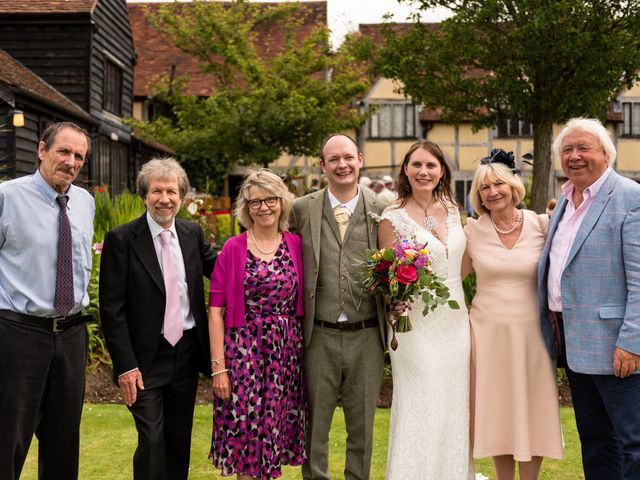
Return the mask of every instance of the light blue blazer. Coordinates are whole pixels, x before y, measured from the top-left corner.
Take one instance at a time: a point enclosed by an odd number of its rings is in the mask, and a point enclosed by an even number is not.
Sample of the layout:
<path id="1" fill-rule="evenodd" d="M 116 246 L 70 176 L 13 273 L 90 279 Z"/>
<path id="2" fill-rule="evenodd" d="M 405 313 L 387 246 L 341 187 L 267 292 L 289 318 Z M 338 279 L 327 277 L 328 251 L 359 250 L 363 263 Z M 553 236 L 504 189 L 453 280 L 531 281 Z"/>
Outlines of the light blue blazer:
<path id="1" fill-rule="evenodd" d="M 572 371 L 587 374 L 613 374 L 613 353 L 616 346 L 633 353 L 640 354 L 640 185 L 612 171 L 598 192 L 589 208 L 577 233 L 561 277 L 561 293 L 567 362 Z M 567 199 L 562 197 L 553 214 L 549 225 L 548 238 L 538 266 L 538 282 L 541 328 L 545 343 L 552 357 L 558 357 L 548 313 L 548 300 L 547 281 L 549 257 L 549 249 L 559 221 L 567 204 Z"/>

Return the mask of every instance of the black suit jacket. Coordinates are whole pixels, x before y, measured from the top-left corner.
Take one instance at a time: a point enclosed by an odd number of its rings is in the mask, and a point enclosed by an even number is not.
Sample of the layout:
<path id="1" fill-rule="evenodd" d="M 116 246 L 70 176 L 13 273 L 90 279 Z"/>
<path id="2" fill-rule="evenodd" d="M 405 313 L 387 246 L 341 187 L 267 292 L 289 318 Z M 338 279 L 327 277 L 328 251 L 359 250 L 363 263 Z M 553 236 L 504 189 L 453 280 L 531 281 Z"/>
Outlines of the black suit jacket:
<path id="1" fill-rule="evenodd" d="M 117 384 L 118 375 L 138 367 L 143 375 L 153 362 L 161 336 L 165 306 L 165 296 L 164 281 L 145 214 L 138 219 L 109 231 L 105 237 L 101 256 L 99 297 L 101 323 L 113 364 L 114 380 Z M 176 229 L 184 261 L 191 310 L 194 315 L 200 348 L 196 352 L 199 368 L 205 374 L 210 374 L 210 362 L 207 308 L 204 299 L 203 277 L 210 277 L 215 261 L 216 255 L 211 246 L 205 239 L 202 229 L 195 223 L 175 218 Z"/>

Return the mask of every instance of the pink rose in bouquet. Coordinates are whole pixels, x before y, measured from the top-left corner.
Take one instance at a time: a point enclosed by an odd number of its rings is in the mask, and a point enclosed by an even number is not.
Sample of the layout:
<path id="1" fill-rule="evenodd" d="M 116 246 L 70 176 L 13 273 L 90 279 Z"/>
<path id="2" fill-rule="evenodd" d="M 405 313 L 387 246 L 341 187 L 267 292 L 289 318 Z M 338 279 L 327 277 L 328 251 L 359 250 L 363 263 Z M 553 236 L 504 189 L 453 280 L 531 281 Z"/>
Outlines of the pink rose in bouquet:
<path id="1" fill-rule="evenodd" d="M 396 277 L 399 283 L 404 284 L 402 285 L 407 285 L 416 281 L 417 279 L 417 271 L 414 265 L 409 265 L 403 264 L 397 268 L 396 273 Z"/>
<path id="2" fill-rule="evenodd" d="M 411 302 L 417 295 L 421 295 L 425 305 L 424 314 L 446 303 L 453 309 L 460 308 L 455 300 L 449 300 L 449 290 L 443 282 L 432 270 L 429 254 L 426 245 L 418 245 L 414 240 L 398 239 L 393 242 L 392 247 L 376 250 L 369 250 L 365 254 L 363 274 L 363 286 L 371 292 L 382 294 L 386 299 L 392 302 Z M 403 314 L 398 318 L 392 316 L 389 320 L 393 330 L 393 338 L 390 346 L 395 350 L 397 343 L 395 336 L 396 331 L 401 333 L 410 331 L 412 327 L 407 314 Z"/>

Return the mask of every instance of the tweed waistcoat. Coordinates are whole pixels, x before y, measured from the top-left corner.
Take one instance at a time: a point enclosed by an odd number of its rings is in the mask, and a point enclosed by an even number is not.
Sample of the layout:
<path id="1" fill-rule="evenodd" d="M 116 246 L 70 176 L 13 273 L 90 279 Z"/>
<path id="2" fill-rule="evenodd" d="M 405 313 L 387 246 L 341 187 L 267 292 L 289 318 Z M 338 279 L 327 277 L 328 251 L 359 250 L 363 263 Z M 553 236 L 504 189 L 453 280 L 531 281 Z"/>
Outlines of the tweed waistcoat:
<path id="1" fill-rule="evenodd" d="M 349 322 L 358 322 L 376 317 L 377 313 L 375 298 L 370 295 L 362 288 L 360 272 L 363 266 L 356 264 L 361 260 L 364 250 L 376 247 L 369 244 L 369 239 L 363 199 L 361 194 L 356 207 L 350 219 L 343 242 L 340 241 L 338 227 L 335 220 L 329 199 L 325 195 L 320 236 L 321 242 L 320 257 L 315 306 L 315 317 L 319 320 L 335 323 L 343 310 L 346 314 Z"/>

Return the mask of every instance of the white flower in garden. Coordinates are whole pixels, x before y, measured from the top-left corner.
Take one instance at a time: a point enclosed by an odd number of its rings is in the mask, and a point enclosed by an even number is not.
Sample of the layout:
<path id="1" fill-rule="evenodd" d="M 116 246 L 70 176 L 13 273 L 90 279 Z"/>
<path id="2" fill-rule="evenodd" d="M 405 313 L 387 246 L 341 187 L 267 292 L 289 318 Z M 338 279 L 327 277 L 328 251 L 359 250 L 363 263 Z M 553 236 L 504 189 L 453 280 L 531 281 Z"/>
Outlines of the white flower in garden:
<path id="1" fill-rule="evenodd" d="M 187 206 L 187 210 L 191 215 L 195 215 L 198 211 L 198 206 L 196 202 L 192 202 Z"/>

